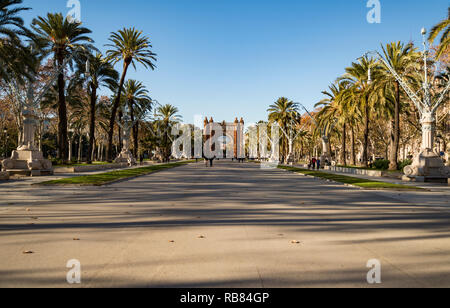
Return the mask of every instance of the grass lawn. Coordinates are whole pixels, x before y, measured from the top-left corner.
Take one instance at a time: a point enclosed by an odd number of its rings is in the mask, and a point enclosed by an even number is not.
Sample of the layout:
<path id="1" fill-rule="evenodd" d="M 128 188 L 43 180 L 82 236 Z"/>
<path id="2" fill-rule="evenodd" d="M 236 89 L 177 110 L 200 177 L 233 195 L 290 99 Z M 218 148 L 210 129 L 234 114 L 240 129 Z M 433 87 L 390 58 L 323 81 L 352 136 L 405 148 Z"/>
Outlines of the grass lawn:
<path id="1" fill-rule="evenodd" d="M 125 179 L 132 178 L 149 174 L 159 171 L 173 168 L 181 166 L 193 162 L 191 161 L 185 161 L 183 162 L 178 162 L 169 164 L 157 165 L 139 168 L 129 169 L 96 174 L 92 175 L 80 176 L 44 182 L 36 185 L 86 185 L 99 186 Z"/>
<path id="2" fill-rule="evenodd" d="M 91 164 L 83 163 L 65 164 L 57 165 L 53 165 L 53 167 L 67 167 L 82 166 L 86 166 L 101 165 L 105 165 L 112 164 L 114 163 L 102 162 L 94 162 Z"/>
<path id="3" fill-rule="evenodd" d="M 406 185 L 397 184 L 382 182 L 348 176 L 322 172 L 318 171 L 313 171 L 299 168 L 286 166 L 280 166 L 277 168 L 315 177 L 326 179 L 341 183 L 348 184 L 359 187 L 369 189 L 382 189 L 405 190 L 424 190 L 418 187 Z"/>

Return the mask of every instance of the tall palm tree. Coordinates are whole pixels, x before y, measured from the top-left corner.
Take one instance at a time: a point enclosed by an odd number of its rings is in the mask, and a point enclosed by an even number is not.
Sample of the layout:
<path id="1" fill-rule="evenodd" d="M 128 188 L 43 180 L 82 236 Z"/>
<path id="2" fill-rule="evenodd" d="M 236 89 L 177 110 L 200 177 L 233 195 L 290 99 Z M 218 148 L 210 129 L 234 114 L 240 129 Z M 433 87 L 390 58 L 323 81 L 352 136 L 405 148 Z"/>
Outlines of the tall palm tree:
<path id="1" fill-rule="evenodd" d="M 284 97 L 280 97 L 274 104 L 270 105 L 268 110 L 269 114 L 269 121 L 272 123 L 277 122 L 284 132 L 288 133 L 289 124 L 299 118 L 298 108 L 298 104 Z M 285 135 L 282 133 L 282 146 L 281 144 L 282 149 L 283 161 L 288 155 L 288 141 Z"/>
<path id="2" fill-rule="evenodd" d="M 379 90 L 382 93 L 379 97 L 379 102 L 390 101 L 394 104 L 388 110 L 392 110 L 391 115 L 392 120 L 391 125 L 390 150 L 389 158 L 390 162 L 390 170 L 398 170 L 398 156 L 400 144 L 400 137 L 401 133 L 400 126 L 400 116 L 402 109 L 401 95 L 403 91 L 399 82 L 390 72 L 383 63 L 378 71 L 378 76 L 376 77 L 375 90 Z M 420 68 L 418 62 L 420 55 L 416 50 L 412 44 L 404 44 L 400 42 L 393 42 L 382 47 L 384 60 L 402 76 L 406 79 L 413 80 L 418 78 L 416 71 Z"/>
<path id="3" fill-rule="evenodd" d="M 131 65 L 136 69 L 137 62 L 146 68 L 155 69 L 156 54 L 151 51 L 152 46 L 148 37 L 142 35 L 142 31 L 139 31 L 134 28 L 124 28 L 116 33 L 112 33 L 110 39 L 111 44 L 106 45 L 112 48 L 106 52 L 108 57 L 115 64 L 123 60 L 123 68 L 118 90 L 112 108 L 108 138 L 108 160 L 112 161 L 112 151 L 114 130 L 117 113 L 120 105 L 122 92 L 129 66 Z"/>
<path id="4" fill-rule="evenodd" d="M 146 88 L 142 83 L 135 80 L 128 80 L 125 84 L 123 94 L 125 96 L 128 107 L 130 114 L 131 121 L 135 123 L 136 117 L 141 118 L 146 112 L 151 111 L 152 101 L 148 94 L 150 94 Z M 139 133 L 139 121 L 137 121 L 133 127 L 133 143 L 134 141 L 133 152 L 134 156 L 137 157 L 139 152 L 138 149 L 139 145 L 139 141 L 138 137 Z"/>
<path id="5" fill-rule="evenodd" d="M 353 101 L 343 99 L 349 97 L 345 95 L 345 91 L 348 90 L 350 84 L 345 81 L 341 81 L 335 83 L 330 86 L 328 91 L 321 92 L 327 97 L 321 101 L 314 107 L 322 107 L 321 111 L 317 115 L 319 127 L 330 128 L 337 124 L 342 127 L 341 140 L 341 148 L 342 146 L 340 161 L 342 165 L 347 165 L 347 148 L 346 144 L 347 136 L 347 128 L 351 122 L 350 122 L 354 116 L 355 109 L 354 106 Z M 354 152 L 354 150 L 352 146 L 352 156 Z"/>
<path id="6" fill-rule="evenodd" d="M 365 56 L 360 58 L 357 63 L 354 62 L 350 67 L 346 68 L 346 72 L 343 77 L 339 78 L 339 80 L 344 80 L 349 82 L 349 87 L 342 95 L 343 100 L 355 103 L 358 110 L 363 117 L 364 125 L 364 130 L 362 164 L 367 167 L 369 162 L 369 139 L 371 116 L 374 106 L 376 102 L 372 93 L 373 86 L 369 80 L 369 70 L 374 71 L 378 65 L 376 61 Z"/>
<path id="7" fill-rule="evenodd" d="M 442 33 L 442 36 L 440 40 L 440 45 L 436 55 L 437 59 L 438 58 L 443 55 L 445 51 L 449 48 L 450 44 L 450 6 L 448 9 L 448 14 L 447 19 L 444 20 L 439 23 L 433 27 L 429 35 L 429 42 L 432 43 L 435 41 L 438 36 Z"/>
<path id="8" fill-rule="evenodd" d="M 88 164 L 92 164 L 92 159 L 95 140 L 96 115 L 97 113 L 96 109 L 98 97 L 97 93 L 99 88 L 104 86 L 112 88 L 118 83 L 119 73 L 114 68 L 112 64 L 99 53 L 95 55 L 90 55 L 88 63 L 88 74 L 89 78 L 88 85 L 88 91 L 90 98 L 90 106 L 89 139 L 88 158 L 87 160 Z"/>
<path id="9" fill-rule="evenodd" d="M 64 64 L 67 59 L 77 51 L 89 51 L 95 49 L 91 44 L 93 41 L 88 35 L 92 31 L 84 27 L 83 28 L 81 23 L 70 20 L 65 17 L 60 13 L 53 14 L 48 13 L 46 18 L 40 16 L 34 19 L 32 23 L 32 27 L 35 31 L 36 39 L 41 47 L 44 54 L 48 54 L 53 53 L 53 57 L 59 72 L 57 84 L 58 86 L 58 115 L 59 119 L 58 128 L 59 158 L 64 161 L 68 158 L 67 119 L 67 109 L 65 95 L 65 85 Z M 72 61 L 70 61 L 69 65 L 72 65 Z"/>

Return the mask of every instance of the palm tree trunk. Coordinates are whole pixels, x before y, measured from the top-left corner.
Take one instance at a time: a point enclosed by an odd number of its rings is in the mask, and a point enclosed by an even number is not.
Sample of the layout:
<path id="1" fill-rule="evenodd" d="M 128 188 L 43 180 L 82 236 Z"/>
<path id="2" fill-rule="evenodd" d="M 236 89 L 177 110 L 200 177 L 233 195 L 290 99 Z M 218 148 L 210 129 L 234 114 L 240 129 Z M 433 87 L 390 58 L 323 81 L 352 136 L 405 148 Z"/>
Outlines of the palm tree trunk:
<path id="1" fill-rule="evenodd" d="M 362 162 L 363 166 L 368 167 L 368 158 L 369 136 L 369 131 L 370 119 L 368 102 L 366 102 L 365 113 L 364 133 L 363 153 Z"/>
<path id="2" fill-rule="evenodd" d="M 108 162 L 112 162 L 113 158 L 112 159 L 113 151 L 113 139 L 115 123 L 116 118 L 118 109 L 120 104 L 122 91 L 126 76 L 128 68 L 131 62 L 132 61 L 125 61 L 124 64 L 121 80 L 120 80 L 118 92 L 115 100 L 113 106 L 110 121 L 108 136 L 108 141 L 107 158 Z"/>
<path id="3" fill-rule="evenodd" d="M 59 119 L 58 126 L 59 155 L 59 159 L 60 159 L 65 163 L 68 157 L 68 140 L 67 117 L 67 110 L 65 94 L 65 87 L 64 72 L 61 72 L 58 76 L 58 92 L 59 96 L 58 105 L 58 115 Z M 62 68 L 64 60 L 63 54 L 60 52 L 56 54 L 58 68 Z"/>
<path id="4" fill-rule="evenodd" d="M 95 134 L 95 129 L 96 109 L 97 91 L 96 87 L 92 84 L 91 85 L 90 107 L 90 119 L 89 138 L 89 142 L 87 163 L 92 165 L 92 157 L 94 152 Z"/>
<path id="5" fill-rule="evenodd" d="M 79 139 L 78 154 L 78 163 L 81 163 L 82 159 L 82 144 L 83 138 L 81 137 L 83 137 L 81 133 L 80 132 Z"/>
<path id="6" fill-rule="evenodd" d="M 347 156 L 346 147 L 346 123 L 343 124 L 342 140 L 342 144 L 341 159 L 341 163 L 345 166 L 347 165 L 346 156 Z"/>
<path id="7" fill-rule="evenodd" d="M 134 147 L 134 151 L 135 151 L 134 155 L 136 159 L 138 158 L 139 150 L 139 121 L 137 121 L 135 125 L 134 127 L 133 125 L 133 131 Z"/>
<path id="8" fill-rule="evenodd" d="M 398 170 L 398 158 L 400 135 L 400 86 L 398 82 L 395 82 L 395 89 L 396 93 L 395 104 L 394 118 L 393 125 L 391 133 L 391 146 L 390 159 L 390 163 L 389 170 Z"/>
<path id="9" fill-rule="evenodd" d="M 72 138 L 69 138 L 68 143 L 68 160 L 70 164 L 72 160 Z"/>
<path id="10" fill-rule="evenodd" d="M 132 152 L 134 157 L 137 158 L 137 140 L 136 127 L 137 123 L 132 127 L 133 137 L 133 150 Z M 129 106 L 131 123 L 134 123 L 135 119 L 134 114 L 134 110 L 133 103 L 131 100 L 127 102 Z"/>
<path id="11" fill-rule="evenodd" d="M 355 134 L 353 126 L 351 128 L 351 164 L 352 166 L 356 166 L 356 157 L 355 140 Z"/>
<path id="12" fill-rule="evenodd" d="M 123 142 L 122 138 L 123 134 L 122 129 L 119 125 L 119 132 L 118 130 L 119 139 L 118 152 L 121 152 L 122 150 Z M 118 119 L 119 123 L 122 123 L 123 114 L 122 110 L 120 110 L 118 115 Z"/>

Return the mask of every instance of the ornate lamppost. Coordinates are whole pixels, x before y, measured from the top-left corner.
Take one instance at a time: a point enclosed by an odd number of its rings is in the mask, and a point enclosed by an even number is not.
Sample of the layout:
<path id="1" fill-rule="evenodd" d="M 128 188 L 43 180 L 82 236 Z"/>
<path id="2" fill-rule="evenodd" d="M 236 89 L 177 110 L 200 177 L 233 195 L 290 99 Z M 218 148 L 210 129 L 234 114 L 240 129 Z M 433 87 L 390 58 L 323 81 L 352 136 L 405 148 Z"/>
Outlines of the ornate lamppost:
<path id="1" fill-rule="evenodd" d="M 434 152 L 434 146 L 436 131 L 436 113 L 438 109 L 445 101 L 446 95 L 450 89 L 450 80 L 438 98 L 434 102 L 431 92 L 431 85 L 429 81 L 428 70 L 428 62 L 429 50 L 426 38 L 427 31 L 423 27 L 422 31 L 424 51 L 423 52 L 423 63 L 424 78 L 422 86 L 423 98 L 421 99 L 410 87 L 407 83 L 384 58 L 380 53 L 376 51 L 370 52 L 365 55 L 372 54 L 385 65 L 398 82 L 419 111 L 421 118 L 422 143 L 420 153 L 414 157 L 413 165 L 405 167 L 405 176 L 402 178 L 407 181 L 432 181 L 447 182 L 450 174 L 450 168 L 445 166 L 443 161 L 439 155 Z M 369 69 L 369 80 L 371 80 L 371 74 Z"/>

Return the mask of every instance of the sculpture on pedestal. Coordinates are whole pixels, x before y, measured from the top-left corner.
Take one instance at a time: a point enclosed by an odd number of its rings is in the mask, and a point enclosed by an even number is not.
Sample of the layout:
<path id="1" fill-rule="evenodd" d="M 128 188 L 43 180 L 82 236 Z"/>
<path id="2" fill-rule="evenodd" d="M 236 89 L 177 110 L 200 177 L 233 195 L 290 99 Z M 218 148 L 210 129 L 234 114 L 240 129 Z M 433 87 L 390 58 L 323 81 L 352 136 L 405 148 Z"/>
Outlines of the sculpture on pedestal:
<path id="1" fill-rule="evenodd" d="M 131 131 L 132 127 L 136 124 L 136 121 L 132 122 L 129 118 L 128 116 L 125 116 L 123 125 L 122 123 L 117 124 L 122 128 L 122 140 L 123 145 L 122 146 L 122 150 L 118 157 L 115 160 L 116 163 L 125 163 L 129 165 L 127 166 L 133 166 L 137 164 L 136 160 L 130 150 Z"/>
<path id="2" fill-rule="evenodd" d="M 26 92 L 26 99 L 24 100 L 18 85 L 12 81 L 8 83 L 22 110 L 23 124 L 23 133 L 20 139 L 17 150 L 13 152 L 11 158 L 3 161 L 2 168 L 10 174 L 17 174 L 30 176 L 49 175 L 53 174 L 52 162 L 44 158 L 42 152 L 37 149 L 35 145 L 36 118 L 35 109 L 39 107 L 41 100 L 52 87 L 57 79 L 59 74 L 62 73 L 67 65 L 83 48 L 79 47 L 74 50 L 70 57 L 64 59 L 62 65 L 53 70 L 48 80 L 35 97 L 35 85 L 37 77 L 33 72 L 28 72 L 30 77 L 25 84 Z M 34 46 L 30 46 L 31 52 Z"/>
<path id="3" fill-rule="evenodd" d="M 23 108 L 22 114 L 23 120 L 23 132 L 17 149 L 12 153 L 11 158 L 3 160 L 2 169 L 12 175 L 16 174 L 21 175 L 33 176 L 48 175 L 53 174 L 52 162 L 44 158 L 42 152 L 37 149 L 35 143 L 35 134 L 37 121 L 37 117 L 33 110 L 39 102 L 34 99 L 34 94 L 33 85 L 31 82 L 28 86 L 26 102 L 21 101 L 20 97 L 17 92 L 16 96 Z"/>

